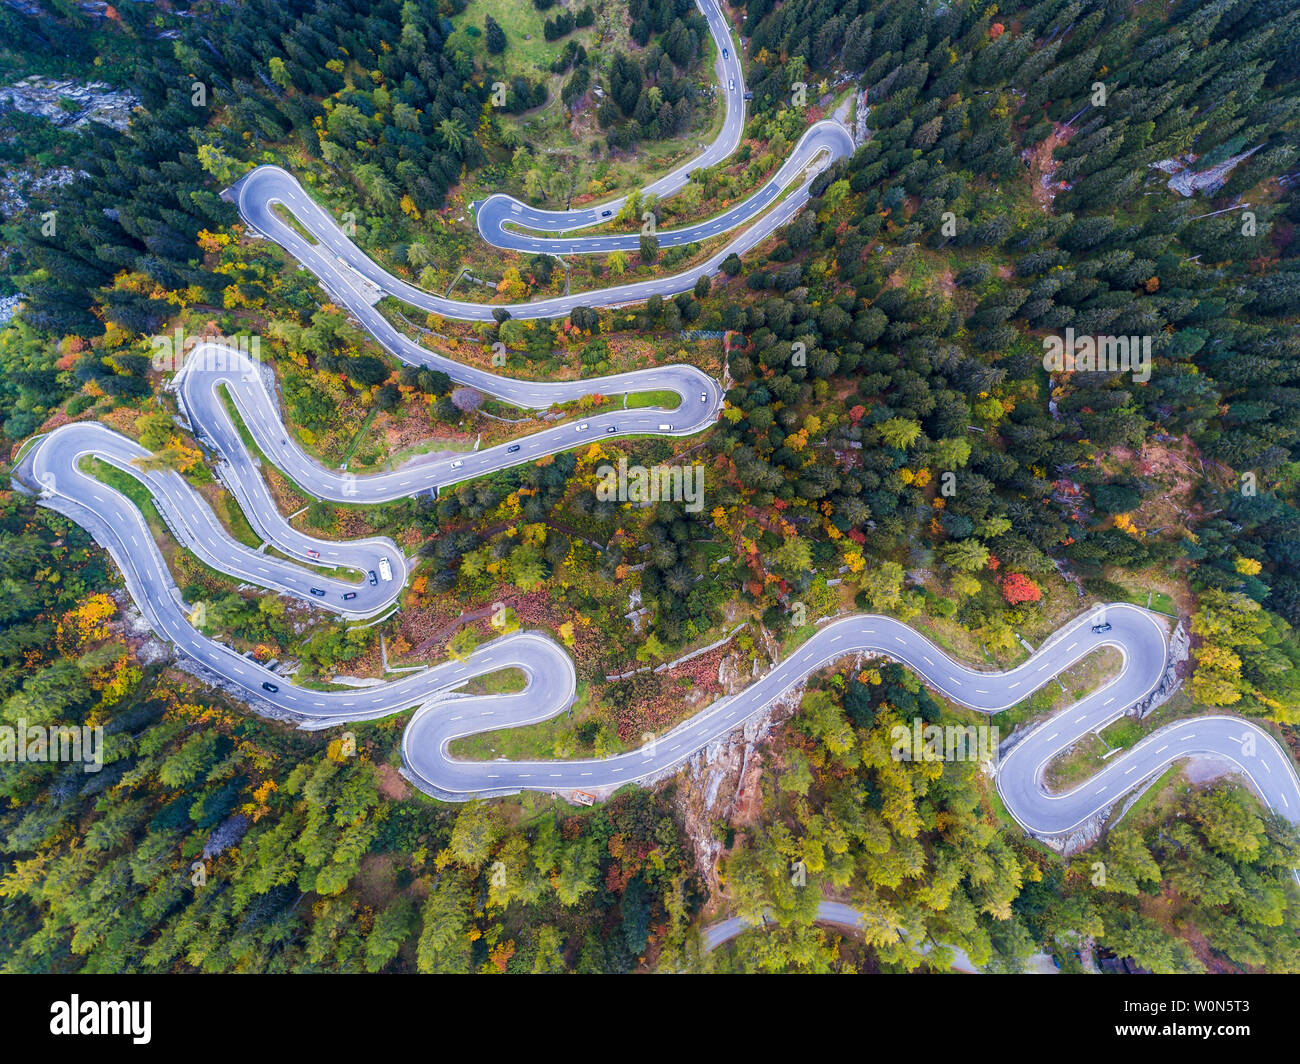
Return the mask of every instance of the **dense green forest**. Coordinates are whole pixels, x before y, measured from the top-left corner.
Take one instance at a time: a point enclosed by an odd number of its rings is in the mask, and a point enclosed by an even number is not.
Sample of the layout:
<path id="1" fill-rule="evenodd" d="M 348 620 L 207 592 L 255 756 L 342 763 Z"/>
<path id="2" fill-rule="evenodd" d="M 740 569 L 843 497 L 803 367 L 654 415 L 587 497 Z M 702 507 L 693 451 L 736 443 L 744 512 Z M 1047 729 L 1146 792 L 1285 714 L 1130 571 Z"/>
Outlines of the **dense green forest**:
<path id="1" fill-rule="evenodd" d="M 684 295 L 618 311 L 583 308 L 565 321 L 426 326 L 453 357 L 480 360 L 501 339 L 520 375 L 591 375 L 687 357 L 720 374 L 718 342 L 694 344 L 681 330 L 726 331 L 727 409 L 703 442 L 649 439 L 567 454 L 362 514 L 306 500 L 268 473 L 282 507 L 325 534 L 389 533 L 423 561 L 397 619 L 368 631 L 304 618 L 183 558 L 172 561 L 186 599 L 212 602 L 206 630 L 248 651 L 297 658 L 314 679 L 391 654 L 419 665 L 491 632 L 458 619 L 500 599 L 572 648 L 585 692 L 576 712 L 518 749 L 560 756 L 605 752 L 686 715 L 690 680 L 606 675 L 673 658 L 743 624 L 742 671 L 838 608 L 890 612 L 979 660 L 1012 661 L 1017 642 L 1092 602 L 1163 595 L 1194 636 L 1183 708 L 1249 714 L 1300 750 L 1300 200 L 1300 10 L 1286 0 L 1046 0 L 1005 9 L 964 1 L 754 0 L 728 10 L 744 38 L 752 112 L 738 160 L 698 175 L 683 194 L 703 212 L 753 184 L 839 92 L 860 92 L 868 140 L 816 179 L 808 207 L 773 238 Z M 704 825 L 724 854 L 702 869 L 688 794 L 675 782 L 581 811 L 538 796 L 456 807 L 425 800 L 395 773 L 402 718 L 357 727 L 356 748 L 258 719 L 159 657 L 129 618 L 112 565 L 77 526 L 8 492 L 0 509 L 0 721 L 99 723 L 110 738 L 105 769 L 0 762 L 0 966 L 9 971 L 349 971 L 912 970 L 962 948 L 978 965 L 1011 970 L 1042 949 L 1068 968 L 1092 945 L 1156 970 L 1298 970 L 1297 833 L 1228 780 L 1196 788 L 1177 777 L 1093 847 L 1065 860 L 1021 835 L 971 763 L 900 763 L 887 756 L 890 723 L 951 713 L 903 669 L 823 672 L 766 749 L 771 759 L 749 819 Z M 490 435 L 518 411 L 478 405 L 441 374 L 397 367 L 272 246 L 248 241 L 219 191 L 255 164 L 276 161 L 361 215 L 359 242 L 413 282 L 431 268 L 456 273 L 476 236 L 453 227 L 466 189 L 510 178 L 534 203 L 552 197 L 529 113 L 555 102 L 602 165 L 683 135 L 712 113 L 707 28 L 689 0 L 632 0 L 600 52 L 574 42 L 592 27 L 583 4 L 537 4 L 549 53 L 527 69 L 513 28 L 462 1 L 240 0 L 238 13 L 200 1 L 187 19 L 125 3 L 116 23 L 90 26 L 73 5 L 45 3 L 40 17 L 0 4 L 0 71 L 102 77 L 143 101 L 125 134 L 102 126 L 55 134 L 35 118 L 0 115 L 0 161 L 85 170 L 3 223 L 6 282 L 26 306 L 0 334 L 0 426 L 8 446 L 70 418 L 97 417 L 166 451 L 198 487 L 216 492 L 194 443 L 171 422 L 148 338 L 176 325 L 260 334 L 300 440 L 324 461 L 386 459 L 415 438 Z M 709 505 L 630 509 L 597 498 L 594 468 L 605 455 L 660 463 L 699 445 Z M 1148 337 L 1152 373 L 1047 371 L 1043 339 L 1065 334 Z M 557 290 L 568 275 L 550 258 L 493 254 L 497 301 Z M 718 914 L 770 912 L 775 924 L 704 958 L 695 932 Z M 864 940 L 815 926 L 819 898 L 844 899 L 870 914 Z M 647 611 L 644 629 L 625 619 L 633 586 Z M 607 284 L 633 266 L 612 254 L 599 266 Z M 97 55 L 132 59 L 100 74 Z M 790 102 L 811 81 L 810 107 Z"/>

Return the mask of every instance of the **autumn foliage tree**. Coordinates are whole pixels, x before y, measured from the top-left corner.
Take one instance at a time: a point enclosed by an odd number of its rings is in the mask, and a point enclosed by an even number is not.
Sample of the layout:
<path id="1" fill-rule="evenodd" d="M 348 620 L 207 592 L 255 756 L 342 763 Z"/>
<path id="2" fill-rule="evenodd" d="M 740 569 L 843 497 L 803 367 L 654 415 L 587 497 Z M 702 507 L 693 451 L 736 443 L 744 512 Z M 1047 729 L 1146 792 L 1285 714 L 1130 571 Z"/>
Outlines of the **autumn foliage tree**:
<path id="1" fill-rule="evenodd" d="M 1042 593 L 1039 587 L 1029 578 L 1023 574 L 1011 572 L 1006 574 L 1001 583 L 1001 592 L 1006 602 L 1013 605 L 1029 602 L 1037 602 L 1041 600 Z"/>

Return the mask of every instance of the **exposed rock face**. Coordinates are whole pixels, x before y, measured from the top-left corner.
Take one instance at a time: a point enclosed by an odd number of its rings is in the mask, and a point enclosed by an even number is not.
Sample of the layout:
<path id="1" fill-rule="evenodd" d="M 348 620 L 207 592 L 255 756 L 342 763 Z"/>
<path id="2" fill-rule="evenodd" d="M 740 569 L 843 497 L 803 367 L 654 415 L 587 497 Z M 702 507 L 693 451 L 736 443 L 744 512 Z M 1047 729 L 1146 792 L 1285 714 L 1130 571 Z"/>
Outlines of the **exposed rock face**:
<path id="1" fill-rule="evenodd" d="M 760 792 L 759 782 L 764 768 L 765 756 L 759 748 L 776 728 L 796 712 L 805 690 L 801 684 L 770 704 L 760 713 L 697 753 L 682 770 L 677 791 L 678 804 L 683 813 L 686 832 L 692 843 L 697 869 L 714 896 L 719 892 L 718 865 L 726 849 L 724 840 L 716 837 L 713 827 L 719 820 L 740 827 L 756 817 Z"/>
<path id="2" fill-rule="evenodd" d="M 808 684 L 802 680 L 755 714 L 693 756 L 683 768 L 665 773 L 665 777 L 678 775 L 677 802 L 683 814 L 686 832 L 693 846 L 697 869 L 714 897 L 719 894 L 718 865 L 727 847 L 715 834 L 714 825 L 722 822 L 738 829 L 756 822 L 760 809 L 760 781 L 764 771 L 770 771 L 770 753 L 763 748 L 770 735 L 797 712 Z M 726 656 L 720 664 L 719 678 L 729 695 L 751 684 L 754 678 L 745 662 L 747 655 L 738 650 Z M 845 657 L 839 664 L 855 672 L 869 660 L 881 660 L 885 655 L 864 652 Z M 756 675 L 763 666 L 757 658 L 751 671 Z"/>
<path id="3" fill-rule="evenodd" d="M 134 600 L 126 591 L 118 590 L 111 593 L 113 599 L 118 606 L 127 635 L 134 640 L 140 640 L 135 649 L 136 656 L 141 663 L 146 665 L 169 660 L 176 656 L 172 644 L 159 638 L 136 605 Z"/>
<path id="4" fill-rule="evenodd" d="M 35 75 L 0 90 L 0 111 L 6 110 L 41 116 L 61 127 L 79 128 L 89 121 L 94 121 L 124 132 L 130 121 L 131 113 L 141 101 L 132 95 L 114 90 L 106 84 L 97 82 L 87 84 Z"/>
<path id="5" fill-rule="evenodd" d="M 17 312 L 23 301 L 23 295 L 0 298 L 0 326 L 6 324 Z M 3 203 L 2 194 L 0 194 L 0 214 L 3 214 Z"/>
<path id="6" fill-rule="evenodd" d="M 1262 144 L 1230 157 L 1215 165 L 1201 170 L 1193 170 L 1189 166 L 1197 161 L 1197 156 L 1193 154 L 1163 160 L 1150 164 L 1151 168 L 1173 175 L 1168 182 L 1168 187 L 1185 197 L 1191 197 L 1200 192 L 1210 197 L 1225 184 L 1233 169 L 1260 149 Z"/>
<path id="7" fill-rule="evenodd" d="M 89 173 L 66 167 L 54 167 L 35 175 L 27 171 L 15 170 L 8 172 L 0 183 L 0 214 L 9 219 L 27 208 L 30 197 L 37 196 L 81 178 L 89 177 Z"/>
<path id="8" fill-rule="evenodd" d="M 89 122 L 97 122 L 121 131 L 127 130 L 133 110 L 141 103 L 137 97 L 115 90 L 103 83 L 82 84 L 74 81 L 34 75 L 7 87 L 0 87 L 0 113 L 15 112 L 42 117 L 61 128 L 77 129 Z M 9 219 L 26 210 L 32 198 L 88 175 L 68 167 L 54 167 L 43 170 L 26 170 L 8 166 L 0 177 L 0 218 Z M 0 298 L 0 326 L 9 321 L 19 309 L 22 295 Z"/>

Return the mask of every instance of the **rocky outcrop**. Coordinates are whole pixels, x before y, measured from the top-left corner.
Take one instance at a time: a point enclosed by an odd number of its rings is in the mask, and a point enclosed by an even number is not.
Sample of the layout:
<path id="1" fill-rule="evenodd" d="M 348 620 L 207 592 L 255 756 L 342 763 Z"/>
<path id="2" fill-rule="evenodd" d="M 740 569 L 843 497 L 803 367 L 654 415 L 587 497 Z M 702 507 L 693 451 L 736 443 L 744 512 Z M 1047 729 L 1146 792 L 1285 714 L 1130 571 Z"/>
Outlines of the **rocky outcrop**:
<path id="1" fill-rule="evenodd" d="M 74 81 L 35 75 L 0 89 L 0 111 L 14 111 L 46 118 L 59 127 L 78 128 L 92 121 L 107 125 L 119 131 L 127 130 L 133 110 L 141 103 L 138 98 L 128 93 L 116 91 L 106 84 L 98 82 L 83 84 Z"/>
<path id="2" fill-rule="evenodd" d="M 16 169 L 6 172 L 0 183 L 0 216 L 11 218 L 25 211 L 31 199 L 80 178 L 90 177 L 85 171 L 74 170 L 68 167 L 55 167 L 38 174 Z"/>
<path id="3" fill-rule="evenodd" d="M 0 297 L 0 327 L 12 319 L 22 305 L 24 297 L 20 294 L 8 297 Z M 3 201 L 0 197 L 0 213 L 3 213 Z"/>
<path id="4" fill-rule="evenodd" d="M 759 783 L 765 759 L 761 746 L 775 729 L 797 711 L 805 688 L 800 684 L 728 733 L 695 754 L 682 769 L 675 769 L 670 775 L 680 774 L 676 794 L 687 834 L 692 844 L 697 869 L 713 894 L 719 890 L 718 865 L 727 848 L 714 830 L 715 823 L 742 824 L 749 820 L 760 794 Z"/>
<path id="5" fill-rule="evenodd" d="M 1197 156 L 1193 154 L 1162 160 L 1149 164 L 1151 168 L 1173 175 L 1168 182 L 1168 187 L 1186 198 L 1201 193 L 1210 196 L 1217 192 L 1226 182 L 1231 172 L 1238 164 L 1257 152 L 1264 145 L 1258 145 L 1248 150 L 1232 156 L 1212 166 L 1197 171 L 1190 167 L 1197 161 Z"/>

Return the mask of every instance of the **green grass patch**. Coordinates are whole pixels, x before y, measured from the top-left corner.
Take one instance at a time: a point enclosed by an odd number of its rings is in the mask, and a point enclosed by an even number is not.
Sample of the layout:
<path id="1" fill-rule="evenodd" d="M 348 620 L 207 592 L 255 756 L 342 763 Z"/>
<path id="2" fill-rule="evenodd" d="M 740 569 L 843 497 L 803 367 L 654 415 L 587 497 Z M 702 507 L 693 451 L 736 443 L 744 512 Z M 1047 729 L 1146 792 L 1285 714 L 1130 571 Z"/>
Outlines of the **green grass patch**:
<path id="1" fill-rule="evenodd" d="M 1059 679 L 1049 680 L 1032 695 L 1011 707 L 994 715 L 993 720 L 1006 736 L 1016 725 L 1026 724 L 1039 717 L 1052 714 L 1074 704 L 1118 675 L 1122 665 L 1122 658 L 1117 649 L 1104 647 L 1089 654 L 1059 675 Z"/>
<path id="2" fill-rule="evenodd" d="M 88 456 L 80 461 L 80 465 L 83 470 L 88 472 L 97 479 L 126 496 L 145 516 L 150 527 L 155 533 L 160 530 L 165 531 L 167 527 L 155 505 L 151 492 L 137 479 L 118 467 L 93 456 Z"/>
<path id="3" fill-rule="evenodd" d="M 242 441 L 251 454 L 264 461 L 265 457 L 256 443 L 251 433 L 247 427 L 226 384 L 220 384 L 219 389 L 223 404 Z"/>
<path id="4" fill-rule="evenodd" d="M 317 245 L 318 241 L 296 218 L 288 208 L 283 203 L 277 203 L 272 208 L 275 214 L 288 225 L 302 238 L 312 245 Z"/>
<path id="5" fill-rule="evenodd" d="M 1120 718 L 1102 730 L 1100 734 L 1104 741 L 1112 748 L 1128 749 L 1135 745 L 1145 733 L 1139 722 L 1132 717 L 1125 716 Z"/>
<path id="6" fill-rule="evenodd" d="M 1155 592 L 1151 600 L 1149 608 L 1163 613 L 1176 614 L 1176 604 L 1172 597 L 1163 592 Z"/>
<path id="7" fill-rule="evenodd" d="M 253 528 L 242 510 L 231 496 L 223 491 L 216 503 L 214 510 L 222 524 L 236 540 L 254 549 L 261 548 L 263 541 Z"/>
<path id="8" fill-rule="evenodd" d="M 527 678 L 524 672 L 517 668 L 507 668 L 479 676 L 469 683 L 458 689 L 461 693 L 479 695 L 508 694 L 521 692 L 527 685 Z"/>
<path id="9" fill-rule="evenodd" d="M 678 393 L 667 390 L 655 390 L 651 391 L 630 393 L 625 396 L 625 409 L 632 409 L 650 407 L 659 407 L 671 410 L 681 406 L 681 398 Z"/>
<path id="10" fill-rule="evenodd" d="M 431 438 L 396 452 L 375 465 L 363 467 L 375 472 L 397 469 L 415 457 L 433 452 L 442 451 L 462 453 L 474 451 L 473 441 L 463 440 Z"/>
<path id="11" fill-rule="evenodd" d="M 485 761 L 503 757 L 512 760 L 547 759 L 567 759 L 598 756 L 594 733 L 598 726 L 593 719 L 597 708 L 590 701 L 590 684 L 579 681 L 573 706 L 566 712 L 548 721 L 522 727 L 482 732 L 452 740 L 449 750 L 452 757 L 466 760 Z M 599 754 L 606 755 L 618 752 L 623 748 L 609 729 Z M 486 684 L 496 674 L 490 674 L 479 679 Z M 500 670 L 505 674 L 518 670 Z M 492 682 L 507 683 L 509 679 Z"/>
<path id="12" fill-rule="evenodd" d="M 567 9 L 557 5 L 545 12 L 538 11 L 529 0 L 471 0 L 465 10 L 451 19 L 455 31 L 447 41 L 448 51 L 456 44 L 468 43 L 478 61 L 489 69 L 503 70 L 509 75 L 520 73 L 535 76 L 541 72 L 549 76 L 549 65 L 561 54 L 568 40 L 575 40 L 590 51 L 595 39 L 595 28 L 577 30 L 556 41 L 545 41 L 543 23 L 565 9 L 574 15 L 583 5 L 579 3 Z M 483 29 L 487 15 L 494 18 L 504 30 L 507 40 L 506 50 L 496 57 L 488 54 Z"/>
<path id="13" fill-rule="evenodd" d="M 1182 766 L 1176 763 L 1167 768 L 1165 772 L 1147 788 L 1132 806 L 1107 826 L 1107 831 L 1112 830 L 1127 817 L 1137 819 L 1142 818 L 1161 797 L 1163 791 L 1181 775 Z"/>

